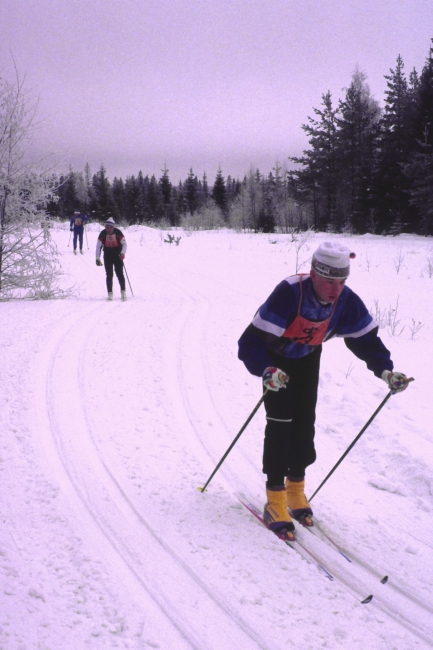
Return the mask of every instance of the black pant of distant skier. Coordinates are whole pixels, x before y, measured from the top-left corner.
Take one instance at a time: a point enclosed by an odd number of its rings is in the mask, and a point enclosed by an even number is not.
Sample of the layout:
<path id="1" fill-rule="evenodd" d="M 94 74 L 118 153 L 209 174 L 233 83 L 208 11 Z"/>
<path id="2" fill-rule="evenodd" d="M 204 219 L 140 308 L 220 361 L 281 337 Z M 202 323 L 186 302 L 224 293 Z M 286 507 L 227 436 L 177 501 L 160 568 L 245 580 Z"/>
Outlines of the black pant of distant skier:
<path id="1" fill-rule="evenodd" d="M 115 272 L 119 282 L 121 291 L 125 291 L 126 289 L 124 273 L 123 274 L 124 265 L 123 261 L 118 256 L 114 256 L 108 255 L 106 251 L 104 254 L 104 265 L 106 273 L 106 284 L 108 293 L 112 293 L 113 281 L 113 268 Z"/>

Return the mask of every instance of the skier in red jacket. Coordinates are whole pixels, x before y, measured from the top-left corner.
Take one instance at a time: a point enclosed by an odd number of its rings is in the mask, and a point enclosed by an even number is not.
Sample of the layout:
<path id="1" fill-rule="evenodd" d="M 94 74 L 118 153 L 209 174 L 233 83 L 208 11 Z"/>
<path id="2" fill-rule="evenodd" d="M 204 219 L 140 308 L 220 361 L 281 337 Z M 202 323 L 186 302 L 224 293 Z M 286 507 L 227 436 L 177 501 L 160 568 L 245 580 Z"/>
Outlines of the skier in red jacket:
<path id="1" fill-rule="evenodd" d="M 98 236 L 96 247 L 96 265 L 103 266 L 100 257 L 102 248 L 104 252 L 104 265 L 106 272 L 106 283 L 108 294 L 108 300 L 113 300 L 113 268 L 119 281 L 121 292 L 121 299 L 126 301 L 126 293 L 125 278 L 123 272 L 124 265 L 123 261 L 125 257 L 127 246 L 126 240 L 122 232 L 116 227 L 113 219 L 109 218 L 105 223 L 105 227 Z"/>

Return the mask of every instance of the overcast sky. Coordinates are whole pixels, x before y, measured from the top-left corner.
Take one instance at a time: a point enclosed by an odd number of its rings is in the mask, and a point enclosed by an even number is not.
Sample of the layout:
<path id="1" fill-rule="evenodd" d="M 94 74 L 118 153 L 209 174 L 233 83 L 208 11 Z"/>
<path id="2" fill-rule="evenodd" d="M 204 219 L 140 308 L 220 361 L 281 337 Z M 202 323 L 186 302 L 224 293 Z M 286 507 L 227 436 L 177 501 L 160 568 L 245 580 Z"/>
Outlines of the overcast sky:
<path id="1" fill-rule="evenodd" d="M 224 175 L 242 178 L 252 165 L 267 175 L 278 161 L 283 165 L 289 156 L 299 155 L 308 143 L 301 128 L 315 107 L 320 108 L 322 94 L 330 90 L 335 103 L 342 97 L 357 64 L 365 72 L 372 93 L 382 106 L 386 84 L 384 77 L 395 64 L 398 55 L 402 55 L 407 75 L 415 67 L 420 74 L 433 37 L 433 0 L 82 0 L 0 0 L 0 70 L 3 77 L 13 80 L 12 55 L 21 75 L 26 75 L 26 85 L 39 99 L 38 117 L 45 119 L 34 144 L 43 153 L 54 151 L 64 159 L 63 168 L 82 171 L 88 161 L 94 174 L 103 162 L 109 177 L 135 175 L 140 171 L 159 178 L 165 164 L 173 183 L 186 178 L 191 167 L 200 179 L 205 171 L 211 184 L 220 165 Z"/>

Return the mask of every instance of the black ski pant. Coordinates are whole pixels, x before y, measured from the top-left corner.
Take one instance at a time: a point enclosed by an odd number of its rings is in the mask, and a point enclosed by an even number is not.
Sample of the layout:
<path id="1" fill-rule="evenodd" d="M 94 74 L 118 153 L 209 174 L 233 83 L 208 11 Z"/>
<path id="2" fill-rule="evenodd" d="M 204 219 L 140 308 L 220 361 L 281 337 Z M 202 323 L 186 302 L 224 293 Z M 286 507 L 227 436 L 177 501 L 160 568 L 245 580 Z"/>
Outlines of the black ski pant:
<path id="1" fill-rule="evenodd" d="M 315 427 L 315 416 L 320 366 L 321 346 L 318 346 L 313 352 L 299 359 L 288 359 L 274 355 L 273 360 L 274 365 L 285 372 L 291 378 L 286 387 L 276 391 L 268 391 L 264 401 L 267 420 L 265 432 L 263 459 L 263 472 L 267 474 L 268 486 L 282 485 L 286 476 L 301 479 L 305 474 L 305 468 L 316 460 L 316 455 L 314 443 Z"/>
<path id="2" fill-rule="evenodd" d="M 125 278 L 123 272 L 124 265 L 122 260 L 119 258 L 118 254 L 111 256 L 104 253 L 104 265 L 106 273 L 106 284 L 108 292 L 112 292 L 113 280 L 113 268 L 120 284 L 120 288 L 122 291 L 126 289 L 125 282 Z"/>
<path id="3" fill-rule="evenodd" d="M 79 247 L 81 251 L 83 247 L 83 237 L 84 227 L 82 226 L 74 226 L 73 243 L 73 249 L 76 250 L 77 246 L 77 239 L 79 239 Z"/>

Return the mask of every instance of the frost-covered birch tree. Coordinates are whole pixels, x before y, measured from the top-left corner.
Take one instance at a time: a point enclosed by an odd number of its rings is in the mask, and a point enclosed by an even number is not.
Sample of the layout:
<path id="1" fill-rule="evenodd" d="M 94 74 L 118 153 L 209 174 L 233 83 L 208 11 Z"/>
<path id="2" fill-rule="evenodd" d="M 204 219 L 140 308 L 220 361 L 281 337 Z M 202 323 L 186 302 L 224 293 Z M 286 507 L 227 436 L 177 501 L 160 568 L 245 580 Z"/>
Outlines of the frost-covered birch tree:
<path id="1" fill-rule="evenodd" d="M 14 83 L 0 78 L 0 300 L 17 299 L 33 299 L 63 297 L 70 292 L 60 288 L 58 283 L 61 275 L 61 269 L 57 250 L 44 226 L 47 219 L 45 209 L 48 201 L 55 201 L 53 175 L 46 170 L 40 170 L 37 164 L 26 161 L 26 156 L 36 125 L 37 102 L 32 99 L 24 87 L 24 83 L 16 70 Z"/>

